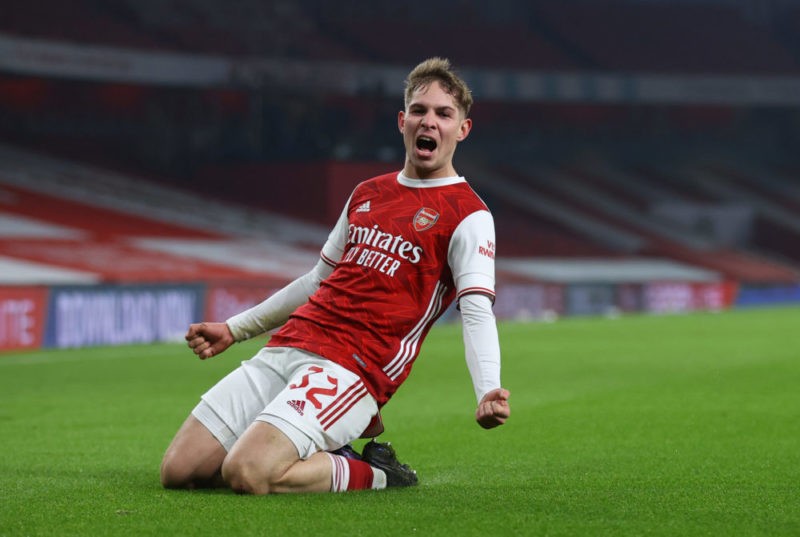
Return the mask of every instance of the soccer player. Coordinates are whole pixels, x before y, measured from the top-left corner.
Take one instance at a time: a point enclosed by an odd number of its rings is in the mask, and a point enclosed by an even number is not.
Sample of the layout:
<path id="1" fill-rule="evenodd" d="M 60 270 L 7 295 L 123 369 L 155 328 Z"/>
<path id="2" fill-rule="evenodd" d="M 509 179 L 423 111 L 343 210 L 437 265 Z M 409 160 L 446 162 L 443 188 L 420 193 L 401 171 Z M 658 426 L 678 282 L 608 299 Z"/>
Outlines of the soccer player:
<path id="1" fill-rule="evenodd" d="M 223 322 L 192 323 L 186 337 L 189 346 L 201 360 L 216 356 L 234 343 L 280 327 L 263 349 L 205 393 L 175 436 L 165 454 L 161 468 L 161 483 L 168 488 L 226 486 L 244 493 L 320 492 L 416 485 L 417 473 L 398 461 L 391 445 L 371 441 L 361 455 L 340 449 L 361 436 L 409 374 L 429 329 L 453 300 L 457 300 L 462 316 L 466 360 L 477 399 L 476 422 L 486 430 L 503 424 L 510 415 L 509 392 L 500 384 L 500 350 L 493 311 L 495 242 L 493 218 L 483 202 L 453 167 L 455 147 L 471 133 L 471 92 L 446 59 L 432 58 L 417 65 L 406 78 L 404 110 L 397 115 L 407 155 L 402 171 L 371 178 L 356 187 L 322 249 L 320 262 L 310 271 L 259 304 Z"/>

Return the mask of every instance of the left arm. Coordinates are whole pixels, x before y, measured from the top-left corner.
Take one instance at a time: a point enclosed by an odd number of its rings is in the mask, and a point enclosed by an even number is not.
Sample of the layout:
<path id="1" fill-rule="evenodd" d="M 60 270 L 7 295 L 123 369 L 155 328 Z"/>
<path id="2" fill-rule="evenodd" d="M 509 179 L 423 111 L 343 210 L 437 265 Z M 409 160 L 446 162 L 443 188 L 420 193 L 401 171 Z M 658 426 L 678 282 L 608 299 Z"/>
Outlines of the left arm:
<path id="1" fill-rule="evenodd" d="M 470 373 L 478 402 L 476 413 L 476 420 L 481 427 L 488 429 L 504 424 L 510 414 L 510 408 L 508 402 L 509 392 L 500 385 L 500 350 L 495 318 L 491 308 L 492 304 L 488 296 L 479 294 L 467 294 L 462 297 L 459 303 L 462 315 L 463 333 L 466 360 Z"/>
<path id="2" fill-rule="evenodd" d="M 448 254 L 448 260 L 458 292 L 458 297 L 462 318 L 465 356 L 478 403 L 476 418 L 477 423 L 487 429 L 503 424 L 511 413 L 508 404 L 509 392 L 500 386 L 500 350 L 496 322 L 492 309 L 494 294 L 494 223 L 489 211 L 478 211 L 464 219 L 454 232 Z"/>

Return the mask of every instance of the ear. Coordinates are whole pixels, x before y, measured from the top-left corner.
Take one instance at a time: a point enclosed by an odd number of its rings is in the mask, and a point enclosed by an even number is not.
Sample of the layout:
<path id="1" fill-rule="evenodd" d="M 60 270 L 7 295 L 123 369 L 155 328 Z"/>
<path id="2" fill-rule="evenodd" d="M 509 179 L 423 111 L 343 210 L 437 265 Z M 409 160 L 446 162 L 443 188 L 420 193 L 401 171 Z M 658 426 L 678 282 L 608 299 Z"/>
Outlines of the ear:
<path id="1" fill-rule="evenodd" d="M 398 111 L 398 126 L 400 133 L 404 132 L 405 116 L 404 111 L 400 111 L 399 113 Z"/>
<path id="2" fill-rule="evenodd" d="M 456 139 L 460 142 L 467 138 L 471 130 L 472 126 L 472 120 L 469 118 L 465 118 L 462 122 L 460 126 L 458 134 Z"/>

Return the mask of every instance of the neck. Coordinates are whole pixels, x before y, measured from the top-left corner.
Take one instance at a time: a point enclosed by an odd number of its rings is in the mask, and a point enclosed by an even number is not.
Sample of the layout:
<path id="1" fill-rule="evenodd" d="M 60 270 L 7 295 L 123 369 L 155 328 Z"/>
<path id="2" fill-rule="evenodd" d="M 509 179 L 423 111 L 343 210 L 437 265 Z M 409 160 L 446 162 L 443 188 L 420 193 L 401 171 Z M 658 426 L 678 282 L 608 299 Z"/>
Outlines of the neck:
<path id="1" fill-rule="evenodd" d="M 422 169 L 414 166 L 407 160 L 403 169 L 403 174 L 408 178 L 425 180 L 426 179 L 436 179 L 456 176 L 458 175 L 452 164 L 447 166 L 435 169 Z"/>

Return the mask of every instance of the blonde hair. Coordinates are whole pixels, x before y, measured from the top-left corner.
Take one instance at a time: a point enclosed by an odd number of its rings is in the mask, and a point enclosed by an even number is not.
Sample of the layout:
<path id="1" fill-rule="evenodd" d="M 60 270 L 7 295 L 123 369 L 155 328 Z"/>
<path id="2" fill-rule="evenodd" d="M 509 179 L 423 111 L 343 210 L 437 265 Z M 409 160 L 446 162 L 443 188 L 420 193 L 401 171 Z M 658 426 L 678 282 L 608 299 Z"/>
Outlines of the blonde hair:
<path id="1" fill-rule="evenodd" d="M 417 65 L 409 74 L 405 82 L 405 92 L 404 103 L 407 108 L 415 92 L 430 85 L 433 81 L 438 81 L 444 91 L 451 95 L 466 118 L 473 103 L 472 93 L 466 83 L 454 72 L 448 59 L 438 57 L 434 57 L 426 60 Z"/>

